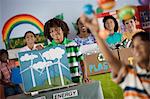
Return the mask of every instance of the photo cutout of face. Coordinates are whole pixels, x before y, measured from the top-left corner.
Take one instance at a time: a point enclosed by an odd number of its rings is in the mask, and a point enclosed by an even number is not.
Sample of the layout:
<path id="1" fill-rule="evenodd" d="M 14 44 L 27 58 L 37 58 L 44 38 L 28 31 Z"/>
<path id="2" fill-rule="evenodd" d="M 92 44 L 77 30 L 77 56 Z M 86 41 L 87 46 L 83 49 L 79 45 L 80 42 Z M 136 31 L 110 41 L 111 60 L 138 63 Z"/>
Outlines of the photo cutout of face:
<path id="1" fill-rule="evenodd" d="M 105 23 L 105 25 L 106 29 L 110 31 L 114 31 L 115 23 L 112 19 L 107 19 Z"/>
<path id="2" fill-rule="evenodd" d="M 124 23 L 126 31 L 131 32 L 135 31 L 136 29 L 136 23 L 134 19 L 128 19 L 130 20 L 126 20 Z"/>
<path id="3" fill-rule="evenodd" d="M 121 32 L 122 34 L 121 29 L 121 24 L 119 23 L 121 23 L 118 17 L 117 12 L 118 11 L 113 11 L 111 12 L 110 12 L 98 14 L 98 19 L 99 25 L 102 30 L 105 29 L 109 30 L 110 31 L 114 31 Z M 116 21 L 116 22 L 112 19 L 110 18 L 107 19 L 105 23 L 105 27 L 104 25 L 104 21 L 103 23 L 104 17 L 107 17 L 105 16 L 110 16 L 114 17 L 114 18 Z M 118 26 L 118 29 L 115 29 L 115 27 L 117 21 Z"/>

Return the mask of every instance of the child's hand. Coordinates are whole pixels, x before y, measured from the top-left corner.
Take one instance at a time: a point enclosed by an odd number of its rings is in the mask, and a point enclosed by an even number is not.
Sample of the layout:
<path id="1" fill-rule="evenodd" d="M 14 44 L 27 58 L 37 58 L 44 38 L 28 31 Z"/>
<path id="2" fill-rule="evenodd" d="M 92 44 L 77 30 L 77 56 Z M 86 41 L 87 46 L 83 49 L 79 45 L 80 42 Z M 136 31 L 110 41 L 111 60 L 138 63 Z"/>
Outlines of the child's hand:
<path id="1" fill-rule="evenodd" d="M 83 78 L 83 82 L 86 83 L 91 83 L 93 81 L 91 80 L 87 77 L 85 78 Z"/>
<path id="2" fill-rule="evenodd" d="M 19 62 L 17 61 L 15 61 L 15 66 L 20 66 Z"/>
<path id="3" fill-rule="evenodd" d="M 99 28 L 98 21 L 95 15 L 94 14 L 92 18 L 88 18 L 87 16 L 83 15 L 80 17 L 83 24 L 90 29 L 94 36 L 97 36 L 99 32 Z"/>
<path id="4" fill-rule="evenodd" d="M 40 50 L 44 48 L 42 45 L 37 45 L 36 48 L 38 50 Z"/>
<path id="5" fill-rule="evenodd" d="M 106 39 L 108 37 L 109 33 L 109 31 L 105 29 L 104 30 L 100 30 L 100 29 L 97 18 L 96 19 L 96 15 L 92 15 L 94 16 L 91 18 L 86 17 L 88 16 L 82 15 L 81 18 L 82 23 L 91 30 L 92 34 L 96 37 L 103 39 Z"/>

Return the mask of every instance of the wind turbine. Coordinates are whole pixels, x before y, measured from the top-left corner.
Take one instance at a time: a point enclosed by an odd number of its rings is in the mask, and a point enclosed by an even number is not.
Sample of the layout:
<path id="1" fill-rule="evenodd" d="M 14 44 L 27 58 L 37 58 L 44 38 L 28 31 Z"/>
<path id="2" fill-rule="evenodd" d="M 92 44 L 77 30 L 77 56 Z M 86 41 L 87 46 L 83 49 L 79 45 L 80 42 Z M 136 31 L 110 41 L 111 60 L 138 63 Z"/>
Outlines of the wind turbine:
<path id="1" fill-rule="evenodd" d="M 49 71 L 48 73 L 48 68 L 49 66 L 58 65 L 58 70 L 59 68 L 61 82 L 62 86 L 64 86 L 63 76 L 62 72 L 62 68 L 63 66 L 66 70 L 70 71 L 69 70 L 65 65 L 60 62 L 61 57 L 62 59 L 62 55 L 65 53 L 63 51 L 63 54 L 62 53 L 60 53 L 61 56 L 59 56 L 58 54 L 58 58 L 56 53 L 56 56 L 54 52 L 50 52 L 56 57 L 54 57 L 47 60 L 53 60 L 58 59 L 58 61 L 49 65 L 48 67 L 48 65 L 46 66 L 47 74 L 48 75 Z M 47 61 L 42 57 L 41 53 L 39 53 L 43 60 L 43 61 Z M 44 57 L 46 57 L 45 55 Z M 56 49 L 56 48 L 55 47 L 55 49 Z M 44 72 L 44 69 L 43 70 Z M 48 77 L 48 78 L 49 78 L 50 77 Z"/>
<path id="2" fill-rule="evenodd" d="M 36 86 L 35 79 L 33 71 L 33 69 L 40 73 L 41 72 L 33 68 L 33 59 L 31 59 L 31 65 L 27 68 L 23 70 L 20 72 L 21 74 L 30 69 L 31 71 L 31 75 L 33 86 L 34 88 Z M 32 54 L 31 53 L 31 55 L 32 55 Z"/>
<path id="3" fill-rule="evenodd" d="M 62 72 L 62 68 L 63 66 L 66 70 L 70 71 L 69 70 L 65 65 L 60 62 L 60 59 L 57 60 L 59 61 L 54 64 L 58 64 L 59 71 L 60 73 L 60 77 L 62 86 L 64 86 L 64 84 Z"/>
<path id="4" fill-rule="evenodd" d="M 49 65 L 45 64 L 47 65 L 44 67 L 46 67 L 46 71 L 48 79 L 49 86 L 50 84 L 51 86 L 51 82 L 49 70 L 48 68 L 50 67 L 50 63 Z M 42 56 L 40 52 L 39 54 L 41 57 L 43 61 L 43 62 L 47 62 L 46 61 Z M 45 68 L 44 68 L 41 73 L 42 74 L 45 69 Z"/>
<path id="5" fill-rule="evenodd" d="M 49 65 L 47 65 L 45 66 L 47 71 L 47 75 L 49 76 L 48 79 L 48 81 L 50 81 L 50 79 L 48 67 L 55 65 L 58 65 L 58 70 L 59 68 L 61 82 L 62 86 L 64 86 L 63 76 L 62 71 L 62 67 L 63 67 L 67 70 L 69 71 L 69 68 L 65 66 L 65 65 L 60 62 L 60 59 L 58 59 L 58 61 Z M 45 61 L 45 60 L 44 59 L 44 61 Z M 44 69 L 43 70 L 44 72 Z M 49 82 L 49 83 L 50 83 L 51 82 Z"/>

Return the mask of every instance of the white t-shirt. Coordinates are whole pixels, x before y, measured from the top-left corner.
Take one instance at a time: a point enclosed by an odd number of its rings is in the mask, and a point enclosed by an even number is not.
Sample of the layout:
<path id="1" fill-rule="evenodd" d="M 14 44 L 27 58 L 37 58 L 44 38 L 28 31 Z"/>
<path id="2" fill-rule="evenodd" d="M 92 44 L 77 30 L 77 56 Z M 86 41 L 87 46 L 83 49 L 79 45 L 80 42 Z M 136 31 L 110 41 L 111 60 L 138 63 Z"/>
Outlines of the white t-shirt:
<path id="1" fill-rule="evenodd" d="M 25 47 L 21 48 L 19 52 L 31 51 L 31 49 L 27 46 L 23 46 Z M 35 43 L 32 50 L 36 50 L 36 46 L 37 46 Z"/>

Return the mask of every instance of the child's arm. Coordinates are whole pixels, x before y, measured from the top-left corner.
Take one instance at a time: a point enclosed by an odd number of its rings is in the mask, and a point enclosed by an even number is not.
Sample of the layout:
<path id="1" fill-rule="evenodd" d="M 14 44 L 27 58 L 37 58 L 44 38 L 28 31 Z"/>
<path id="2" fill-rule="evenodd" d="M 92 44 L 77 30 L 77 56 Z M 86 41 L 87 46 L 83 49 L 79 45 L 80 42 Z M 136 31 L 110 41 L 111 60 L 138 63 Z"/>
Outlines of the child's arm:
<path id="1" fill-rule="evenodd" d="M 36 45 L 36 49 L 39 50 L 45 49 L 44 48 L 44 47 L 41 43 L 40 45 Z"/>
<path id="2" fill-rule="evenodd" d="M 123 65 L 123 63 L 121 63 L 121 61 L 116 58 L 110 50 L 106 43 L 105 42 L 99 35 L 100 34 L 97 34 L 101 32 L 99 28 L 98 22 L 96 16 L 93 16 L 95 17 L 89 19 L 89 18 L 84 15 L 82 15 L 81 18 L 81 20 L 85 26 L 87 26 L 92 32 L 96 40 L 101 52 L 102 52 L 105 58 L 108 62 L 112 68 L 114 76 L 115 75 L 117 75 L 120 69 Z"/>
<path id="3" fill-rule="evenodd" d="M 80 63 L 83 75 L 83 81 L 86 83 L 90 82 L 91 80 L 88 78 L 86 65 L 85 65 L 84 61 L 81 61 Z"/>

